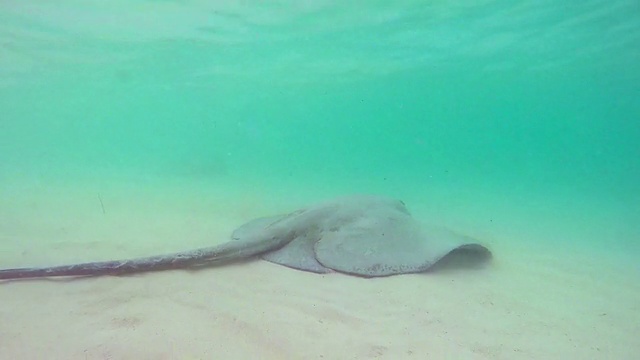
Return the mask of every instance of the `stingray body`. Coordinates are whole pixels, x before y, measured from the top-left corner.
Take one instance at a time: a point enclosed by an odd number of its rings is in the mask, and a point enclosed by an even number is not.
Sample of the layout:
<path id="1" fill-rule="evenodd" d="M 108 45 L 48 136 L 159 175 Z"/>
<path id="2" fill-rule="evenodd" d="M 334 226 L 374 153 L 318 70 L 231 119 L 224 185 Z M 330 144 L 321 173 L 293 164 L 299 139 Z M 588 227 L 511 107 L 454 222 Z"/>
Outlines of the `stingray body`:
<path id="1" fill-rule="evenodd" d="M 255 257 L 292 268 L 317 273 L 338 272 L 366 277 L 375 277 L 411 273 L 424 272 L 448 255 L 457 251 L 465 251 L 487 259 L 490 251 L 473 239 L 444 229 L 428 227 L 413 218 L 402 201 L 387 197 L 359 195 L 339 198 L 282 215 L 252 220 L 234 231 L 229 242 L 216 246 L 178 253 L 127 260 L 97 262 L 41 268 L 24 268 L 0 270 L 0 279 L 11 279 L 40 277 L 118 275 L 139 272 L 208 266 Z"/>

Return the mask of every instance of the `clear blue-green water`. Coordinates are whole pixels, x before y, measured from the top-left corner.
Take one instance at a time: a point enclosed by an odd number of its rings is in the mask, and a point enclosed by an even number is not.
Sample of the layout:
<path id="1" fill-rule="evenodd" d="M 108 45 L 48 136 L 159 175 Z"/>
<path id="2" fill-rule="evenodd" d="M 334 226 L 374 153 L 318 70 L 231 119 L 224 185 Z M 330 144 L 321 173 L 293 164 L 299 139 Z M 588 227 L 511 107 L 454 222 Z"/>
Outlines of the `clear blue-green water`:
<path id="1" fill-rule="evenodd" d="M 635 1 L 596 2 L 432 2 L 407 1 L 344 4 L 329 2 L 286 2 L 278 4 L 185 2 L 89 3 L 29 1 L 3 5 L 0 104 L 2 110 L 0 168 L 1 180 L 56 179 L 69 183 L 91 176 L 134 174 L 165 178 L 186 177 L 202 179 L 207 187 L 246 186 L 252 191 L 258 183 L 281 196 L 309 193 L 311 199 L 351 192 L 373 192 L 405 197 L 432 193 L 441 208 L 450 203 L 475 209 L 497 205 L 517 211 L 528 223 L 556 218 L 554 211 L 597 226 L 603 237 L 592 237 L 589 245 L 614 242 L 632 247 L 639 242 L 640 166 L 639 86 L 640 72 L 640 11 Z M 528 202 L 549 203 L 549 208 L 527 213 Z"/>
<path id="2" fill-rule="evenodd" d="M 565 257 L 578 251 L 594 258 L 605 256 L 637 273 L 635 259 L 640 253 L 640 6 L 637 1 L 380 1 L 358 2 L 311 1 L 249 2 L 169 1 L 26 1 L 3 2 L 0 6 L 0 173 L 2 213 L 6 220 L 16 214 L 14 206 L 25 208 L 44 200 L 35 195 L 44 188 L 90 187 L 96 195 L 110 185 L 175 193 L 177 187 L 227 194 L 228 207 L 235 207 L 234 195 L 255 199 L 251 216 L 270 207 L 261 202 L 277 202 L 277 210 L 348 193 L 376 193 L 402 198 L 418 214 L 501 246 L 560 248 Z M 1 241 L 19 243 L 20 234 L 8 219 Z M 93 212 L 105 212 L 92 194 Z M 110 210 L 108 194 L 100 196 Z"/>

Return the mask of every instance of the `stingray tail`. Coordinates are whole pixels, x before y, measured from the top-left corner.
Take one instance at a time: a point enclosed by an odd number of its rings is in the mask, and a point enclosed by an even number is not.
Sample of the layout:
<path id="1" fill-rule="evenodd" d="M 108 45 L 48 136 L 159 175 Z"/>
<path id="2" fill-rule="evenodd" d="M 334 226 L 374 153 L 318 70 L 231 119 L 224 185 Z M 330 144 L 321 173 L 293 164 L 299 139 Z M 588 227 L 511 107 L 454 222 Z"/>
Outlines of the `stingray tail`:
<path id="1" fill-rule="evenodd" d="M 200 260 L 198 257 L 184 256 L 176 256 L 181 254 L 143 258 L 138 259 L 95 262 L 50 267 L 36 268 L 21 268 L 0 270 L 0 280 L 11 279 L 18 279 L 42 277 L 81 276 L 117 275 L 155 270 L 160 270 L 181 268 L 196 264 Z"/>
<path id="2" fill-rule="evenodd" d="M 4 269 L 0 270 L 0 280 L 33 278 L 50 277 L 120 275 L 143 272 L 185 268 L 208 265 L 217 262 L 234 260 L 246 258 L 260 254 L 273 248 L 273 244 L 261 243 L 255 243 L 248 247 L 237 240 L 214 247 L 208 247 L 185 252 L 134 259 L 84 263 L 78 264 L 49 267 Z"/>

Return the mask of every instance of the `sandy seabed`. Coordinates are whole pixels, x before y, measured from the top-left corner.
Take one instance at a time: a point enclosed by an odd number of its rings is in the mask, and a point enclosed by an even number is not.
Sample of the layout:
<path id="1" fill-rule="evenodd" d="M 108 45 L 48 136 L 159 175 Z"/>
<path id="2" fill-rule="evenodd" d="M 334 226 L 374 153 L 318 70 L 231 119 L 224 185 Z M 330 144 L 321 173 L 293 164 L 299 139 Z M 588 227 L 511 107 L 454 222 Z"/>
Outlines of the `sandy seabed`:
<path id="1" fill-rule="evenodd" d="M 0 359 L 400 359 L 636 359 L 640 357 L 640 285 L 637 268 L 615 257 L 566 247 L 536 246 L 529 242 L 510 242 L 495 236 L 487 242 L 495 254 L 492 263 L 480 269 L 449 267 L 434 273 L 367 279 L 337 274 L 319 275 L 297 271 L 259 260 L 194 271 L 180 270 L 120 277 L 16 281 L 0 282 Z M 25 191 L 15 187 L 3 191 L 0 207 L 0 263 L 2 268 L 58 264 L 135 257 L 208 246 L 225 241 L 232 230 L 243 222 L 268 211 L 283 210 L 285 206 L 239 192 L 197 194 L 185 190 L 143 194 L 133 191 L 96 193 L 95 189 L 68 189 L 48 187 Z"/>

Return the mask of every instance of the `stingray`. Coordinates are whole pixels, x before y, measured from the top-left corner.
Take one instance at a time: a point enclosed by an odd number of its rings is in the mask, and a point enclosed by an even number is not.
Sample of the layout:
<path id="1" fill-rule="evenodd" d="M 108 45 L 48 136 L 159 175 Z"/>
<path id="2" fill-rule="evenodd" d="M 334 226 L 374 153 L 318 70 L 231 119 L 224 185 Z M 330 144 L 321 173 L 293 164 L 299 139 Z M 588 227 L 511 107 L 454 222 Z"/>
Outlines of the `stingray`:
<path id="1" fill-rule="evenodd" d="M 50 267 L 22 268 L 0 270 L 0 279 L 14 279 L 43 277 L 121 275 L 149 271 L 206 267 L 252 258 L 259 258 L 291 268 L 320 274 L 336 272 L 364 277 L 378 277 L 402 274 L 425 272 L 449 255 L 458 252 L 464 252 L 477 258 L 488 259 L 491 254 L 487 248 L 472 238 L 455 233 L 449 230 L 425 225 L 414 218 L 402 201 L 382 196 L 364 195 L 355 195 L 335 199 L 307 207 L 287 214 L 255 219 L 241 226 L 232 233 L 230 241 L 217 246 L 170 254 L 134 259 L 85 263 Z"/>

